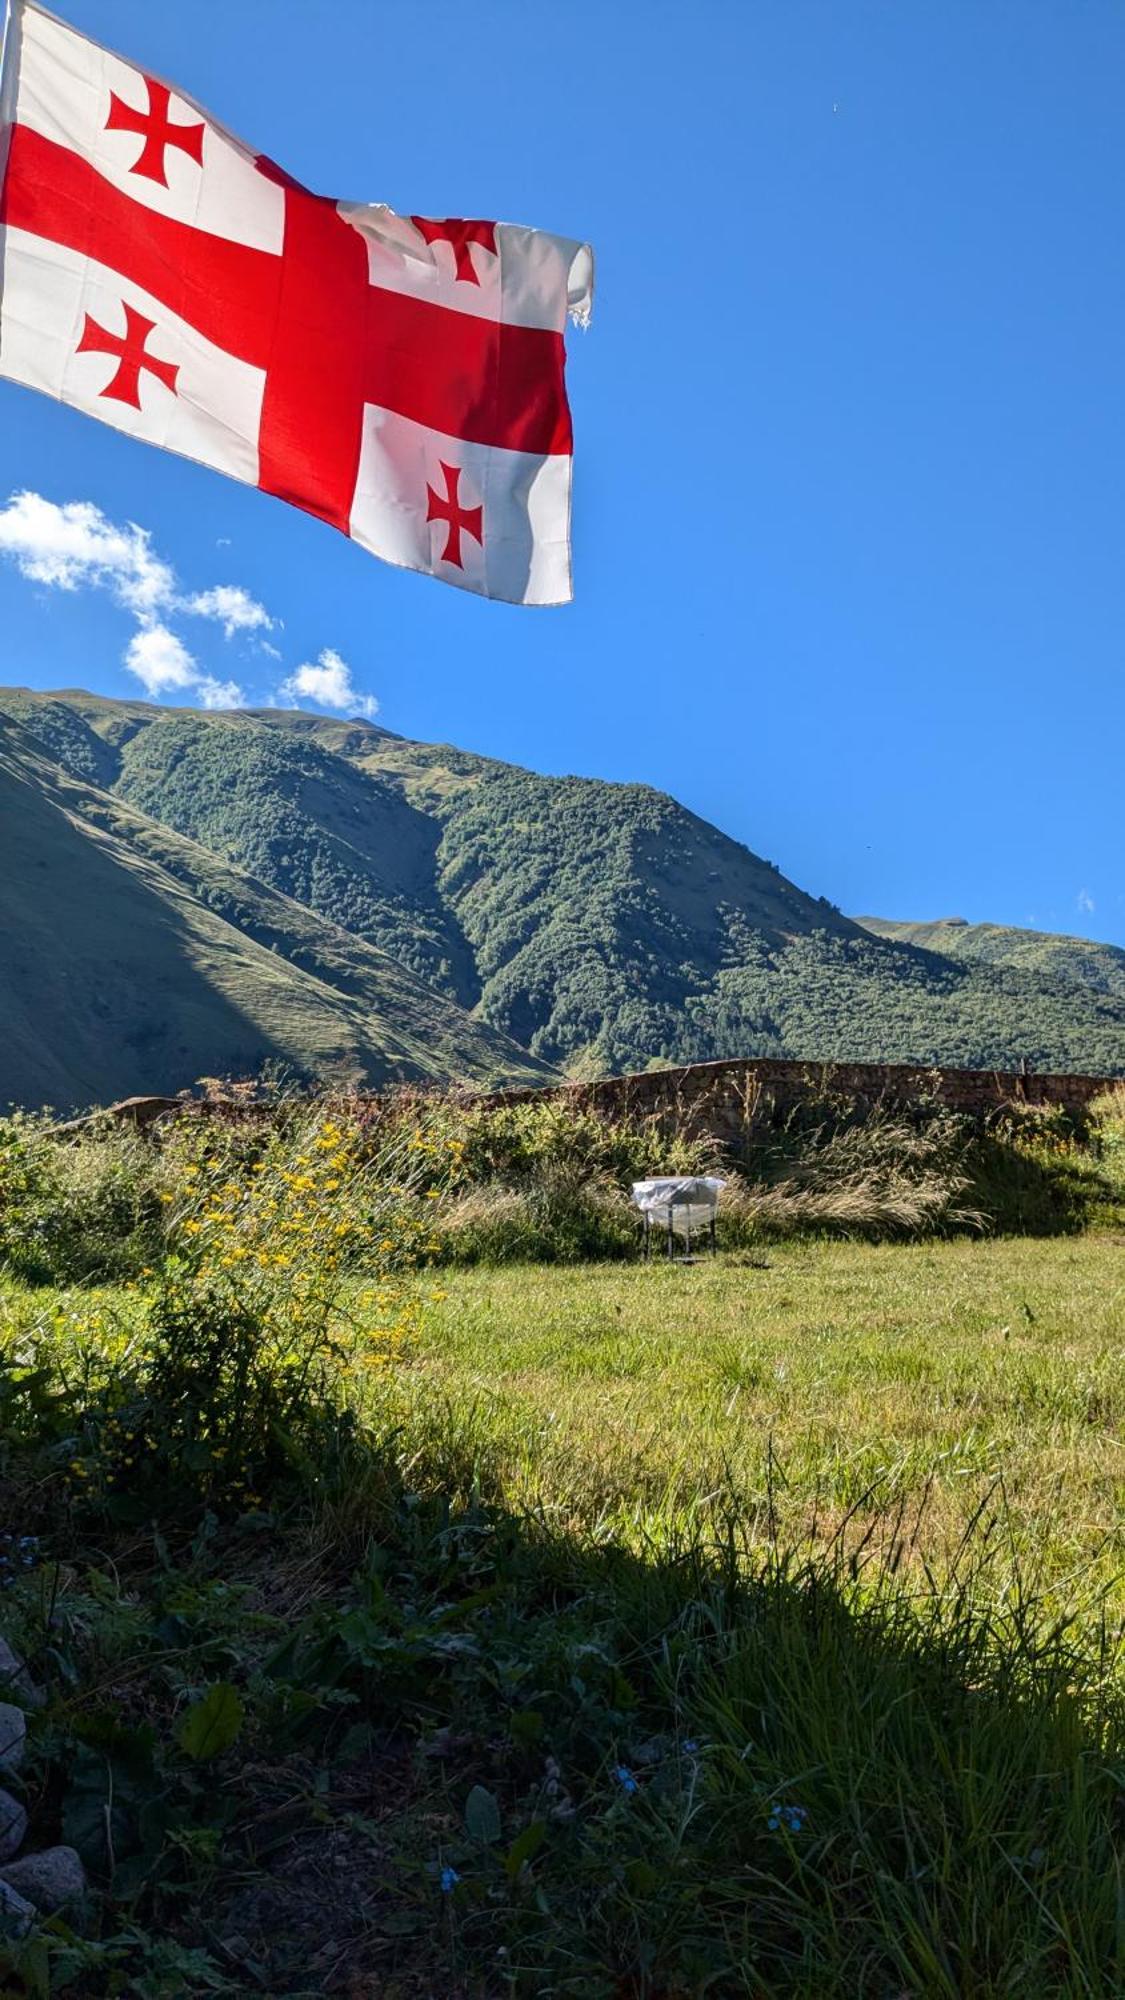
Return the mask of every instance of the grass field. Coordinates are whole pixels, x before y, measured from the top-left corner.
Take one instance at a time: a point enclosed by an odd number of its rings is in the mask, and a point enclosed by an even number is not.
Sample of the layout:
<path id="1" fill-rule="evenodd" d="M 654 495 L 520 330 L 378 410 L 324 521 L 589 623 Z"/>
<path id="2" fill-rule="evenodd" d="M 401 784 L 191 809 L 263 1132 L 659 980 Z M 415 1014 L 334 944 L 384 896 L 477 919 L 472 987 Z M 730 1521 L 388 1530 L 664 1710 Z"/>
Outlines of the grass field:
<path id="1" fill-rule="evenodd" d="M 899 1501 L 924 1510 L 916 1538 L 922 1552 L 950 1543 L 991 1488 L 1020 1554 L 1061 1589 L 1122 1576 L 1125 1479 L 1125 1235 L 1064 1240 L 767 1246 L 753 1260 L 443 1273 L 444 1301 L 430 1312 L 412 1395 L 420 1422 L 436 1388 L 479 1439 L 480 1459 L 511 1504 L 540 1505 L 581 1529 L 645 1514 L 647 1532 L 659 1535 L 662 1514 L 682 1515 L 733 1492 L 749 1517 L 770 1512 L 786 1538 L 832 1534 L 850 1509 L 861 1533 L 875 1515 L 894 1518 Z"/>
<path id="2" fill-rule="evenodd" d="M 0 1626 L 46 1689 L 18 1775 L 33 1847 L 74 1844 L 89 1871 L 87 1906 L 0 1942 L 0 1993 L 96 2000 L 260 1994 L 296 2000 L 1077 2000 L 1125 1994 L 1125 1590 L 1122 1585 L 1125 1237 L 1117 1227 L 1079 1233 L 1063 1200 L 1063 1235 L 894 1242 L 758 1241 L 689 1267 L 627 1260 L 616 1220 L 617 1262 L 457 1266 L 439 1228 L 450 1171 L 463 1174 L 464 1137 L 402 1120 L 380 1139 L 317 1110 L 261 1133 L 184 1125 L 154 1151 L 133 1137 L 65 1151 L 17 1124 L 7 1136 L 7 1278 L 0 1277 Z M 542 1175 L 548 1217 L 569 1252 L 576 1213 L 568 1182 Z M 61 1283 L 74 1270 L 116 1273 L 113 1285 Z"/>

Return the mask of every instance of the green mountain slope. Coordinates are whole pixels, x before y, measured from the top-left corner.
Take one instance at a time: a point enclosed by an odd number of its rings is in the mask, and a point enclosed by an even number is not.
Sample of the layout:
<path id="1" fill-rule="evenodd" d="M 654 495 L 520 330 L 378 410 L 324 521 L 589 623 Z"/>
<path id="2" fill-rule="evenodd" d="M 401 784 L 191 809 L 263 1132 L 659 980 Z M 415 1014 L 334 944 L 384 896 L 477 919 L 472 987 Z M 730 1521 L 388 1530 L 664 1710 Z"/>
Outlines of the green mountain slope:
<path id="1" fill-rule="evenodd" d="M 645 787 L 543 777 L 450 747 L 409 743 L 371 724 L 281 711 L 201 715 L 71 693 L 44 697 L 13 691 L 0 697 L 51 758 L 378 949 L 544 1061 L 583 1074 L 758 1053 L 829 1061 L 850 1059 L 1125 1072 L 1125 992 L 1100 970 L 1085 977 L 1072 951 L 950 953 L 939 937 L 849 919 L 668 797 Z"/>
<path id="2" fill-rule="evenodd" d="M 1125 1000 L 1125 949 L 1072 936 L 991 924 L 970 924 L 960 918 L 925 922 L 905 922 L 862 917 L 855 920 L 877 936 L 936 952 L 965 964 L 1005 967 L 1046 979 L 1054 985 L 1062 984 Z"/>
<path id="3" fill-rule="evenodd" d="M 295 1077 L 361 1077 L 368 1081 L 535 1080 L 545 1073 L 529 1057 L 384 955 L 86 781 L 68 777 L 35 748 L 24 730 L 0 713 L 0 822 L 4 827 L 0 898 L 0 1102 L 80 1106 L 137 1091 L 174 1092 L 204 1074 L 252 1074 L 270 1061 Z"/>

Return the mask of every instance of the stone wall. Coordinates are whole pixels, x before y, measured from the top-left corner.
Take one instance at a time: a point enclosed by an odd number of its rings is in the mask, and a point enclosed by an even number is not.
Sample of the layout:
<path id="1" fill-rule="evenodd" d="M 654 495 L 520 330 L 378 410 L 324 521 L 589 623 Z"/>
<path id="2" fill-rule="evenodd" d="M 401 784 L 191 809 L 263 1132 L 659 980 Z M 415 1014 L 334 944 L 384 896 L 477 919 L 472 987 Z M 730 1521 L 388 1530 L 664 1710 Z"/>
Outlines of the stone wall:
<path id="1" fill-rule="evenodd" d="M 1093 1098 L 1122 1081 L 1097 1076 L 998 1072 L 855 1063 L 835 1065 L 755 1059 L 712 1062 L 550 1087 L 545 1090 L 523 1088 L 494 1094 L 495 1103 L 526 1101 L 536 1097 L 564 1098 L 575 1106 L 617 1115 L 672 1116 L 682 1130 L 730 1138 L 743 1131 L 763 1097 L 781 1109 L 827 1095 L 844 1096 L 871 1107 L 904 1108 L 923 1099 L 939 1101 L 959 1111 L 982 1115 L 1009 1103 L 1061 1107 L 1080 1114 Z"/>
<path id="2" fill-rule="evenodd" d="M 765 1099 L 780 1109 L 826 1095 L 845 1096 L 872 1107 L 904 1108 L 921 1100 L 937 1100 L 957 1110 L 981 1115 L 1008 1103 L 1061 1107 L 1080 1114 L 1093 1098 L 1123 1080 L 1083 1075 L 1020 1073 L 853 1063 L 835 1065 L 751 1059 L 711 1062 L 541 1088 L 526 1087 L 493 1093 L 473 1093 L 473 1101 L 500 1104 L 554 1098 L 613 1115 L 672 1117 L 685 1132 L 704 1132 L 722 1138 L 739 1134 Z M 161 1117 L 189 1109 L 197 1114 L 254 1119 L 265 1107 L 242 1101 L 135 1097 L 108 1108 L 107 1115 L 145 1127 Z M 82 1118 L 59 1130 L 76 1132 L 91 1121 Z M 357 1104 L 375 1106 L 378 1098 L 359 1098 Z"/>

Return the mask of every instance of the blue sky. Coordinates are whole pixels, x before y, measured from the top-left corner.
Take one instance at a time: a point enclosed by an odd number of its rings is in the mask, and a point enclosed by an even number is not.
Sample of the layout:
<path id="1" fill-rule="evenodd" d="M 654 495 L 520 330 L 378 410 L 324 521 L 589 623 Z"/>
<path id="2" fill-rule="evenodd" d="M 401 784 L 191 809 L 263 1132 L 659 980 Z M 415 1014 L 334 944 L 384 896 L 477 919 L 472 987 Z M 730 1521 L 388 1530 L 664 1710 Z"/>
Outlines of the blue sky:
<path id="1" fill-rule="evenodd" d="M 316 7 L 264 0 L 156 8 L 139 0 L 57 0 L 67 19 L 193 94 L 236 131 L 320 191 L 423 213 L 498 216 L 590 239 L 599 259 L 593 329 L 570 337 L 569 379 L 576 426 L 575 604 L 562 610 L 510 609 L 386 567 L 308 517 L 0 382 L 0 502 L 21 487 L 142 524 L 188 595 L 235 583 L 270 609 L 277 661 L 249 634 L 190 616 L 178 628 L 206 671 L 260 699 L 330 648 L 390 728 L 551 770 L 647 781 L 665 789 L 849 911 L 918 918 L 952 914 L 1073 931 L 1125 944 L 1120 758 L 1125 732 L 1125 231 L 1125 11 L 1113 0 L 943 0 L 940 6 L 873 0 L 572 0 L 563 8 L 517 0 L 324 0 Z M 108 593 L 46 589 L 0 563 L 0 679 L 137 694 L 123 661 L 134 624 Z"/>

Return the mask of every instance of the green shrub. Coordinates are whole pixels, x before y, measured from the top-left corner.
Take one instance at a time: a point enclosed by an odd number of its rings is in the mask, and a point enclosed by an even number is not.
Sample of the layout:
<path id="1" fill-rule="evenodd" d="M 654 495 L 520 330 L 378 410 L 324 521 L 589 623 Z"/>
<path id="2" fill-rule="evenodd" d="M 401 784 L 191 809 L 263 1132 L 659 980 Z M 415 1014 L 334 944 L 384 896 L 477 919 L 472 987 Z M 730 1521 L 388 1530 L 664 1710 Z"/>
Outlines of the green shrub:
<path id="1" fill-rule="evenodd" d="M 1090 1129 L 1105 1174 L 1115 1188 L 1125 1198 L 1125 1085 L 1119 1085 L 1095 1099 L 1090 1107 Z"/>
<path id="2" fill-rule="evenodd" d="M 672 1121 L 657 1117 L 619 1117 L 580 1107 L 564 1097 L 536 1097 L 512 1103 L 482 1103 L 453 1097 L 423 1100 L 416 1110 L 407 1099 L 407 1112 L 433 1142 L 446 1147 L 457 1156 L 456 1182 L 464 1187 L 492 1183 L 518 1187 L 555 1173 L 571 1172 L 622 1186 L 655 1173 L 696 1173 L 706 1171 L 717 1153 L 714 1140 L 686 1135 Z"/>
<path id="3" fill-rule="evenodd" d="M 953 1113 L 935 1100 L 896 1112 L 830 1096 L 779 1108 L 764 1093 L 747 1102 L 738 1135 L 722 1143 L 669 1117 L 614 1116 L 581 1106 L 567 1095 L 501 1102 L 404 1094 L 361 1116 L 345 1100 L 246 1107 L 231 1120 L 190 1112 L 145 1134 L 104 1122 L 62 1137 L 43 1119 L 18 1116 L 0 1122 L 0 1268 L 33 1285 L 119 1282 L 159 1268 L 203 1161 L 205 1175 L 242 1182 L 326 1120 L 342 1120 L 369 1189 L 411 1184 L 415 1166 L 426 1163 L 437 1204 L 423 1215 L 414 1190 L 415 1223 L 422 1235 L 439 1221 L 443 1242 L 434 1254 L 447 1263 L 566 1262 L 621 1258 L 640 1253 L 640 1228 L 629 1199 L 631 1182 L 655 1174 L 718 1173 L 729 1183 L 720 1210 L 720 1241 L 733 1249 L 775 1237 L 842 1235 L 876 1240 L 977 1230 L 1033 1234 L 1069 1233 L 1125 1217 L 1125 1093 L 1119 1090 L 1099 1100 L 1081 1125 L 1060 1109 L 1010 1105 L 984 1121 Z M 276 1208 L 278 1230 L 287 1227 L 285 1194 Z M 347 1252 L 357 1269 L 359 1236 L 353 1234 Z"/>
<path id="4" fill-rule="evenodd" d="M 35 1284 L 110 1282 L 127 1277 L 160 1257 L 162 1241 L 159 1161 L 151 1146 L 134 1130 L 105 1121 L 70 1142 L 58 1139 L 46 1118 L 18 1114 L 0 1121 L 0 1262 L 24 1281 Z"/>
<path id="5" fill-rule="evenodd" d="M 1125 1183 L 1115 1182 L 1111 1159 L 1099 1144 L 1096 1125 L 1077 1124 L 1062 1108 L 1010 1105 L 996 1112 L 977 1128 L 965 1158 L 972 1197 L 997 1232 L 1033 1235 L 1073 1234 L 1098 1224 L 1110 1224 L 1125 1217 Z"/>
<path id="6" fill-rule="evenodd" d="M 555 1163 L 546 1165 L 516 1188 L 493 1179 L 449 1197 L 437 1214 L 441 1261 L 467 1265 L 517 1262 L 568 1263 L 619 1259 L 636 1253 L 639 1245 L 639 1219 L 626 1194 L 599 1172 Z"/>
<path id="7" fill-rule="evenodd" d="M 7 1441 L 38 1434 L 43 1460 L 30 1477 L 38 1502 L 130 1519 L 254 1505 L 264 1490 L 314 1483 L 330 1445 L 347 1437 L 350 1384 L 406 1355 L 419 1320 L 421 1270 L 434 1253 L 433 1214 L 445 1160 L 419 1134 L 392 1130 L 379 1149 L 357 1126 L 318 1107 L 259 1132 L 253 1141 L 194 1119 L 174 1128 L 147 1155 L 149 1177 L 163 1220 L 157 1226 L 161 1261 L 112 1303 L 87 1288 L 65 1312 L 30 1313 L 16 1296 L 0 1325 L 0 1406 Z M 64 1175 L 72 1156 L 57 1145 L 46 1165 L 62 1160 Z M 45 1174 L 34 1187 L 36 1201 L 51 1184 Z M 172 1182 L 156 1193 L 158 1175 Z"/>

